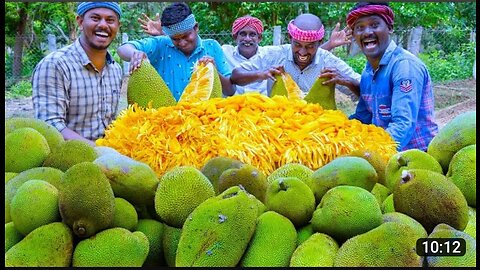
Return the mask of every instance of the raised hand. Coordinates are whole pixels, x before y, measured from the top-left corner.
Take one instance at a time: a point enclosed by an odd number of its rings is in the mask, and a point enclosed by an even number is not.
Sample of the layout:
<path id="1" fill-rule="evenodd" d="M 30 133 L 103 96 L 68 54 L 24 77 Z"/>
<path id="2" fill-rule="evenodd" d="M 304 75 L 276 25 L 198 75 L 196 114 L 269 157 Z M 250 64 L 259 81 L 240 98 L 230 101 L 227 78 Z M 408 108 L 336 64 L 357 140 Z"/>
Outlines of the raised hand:
<path id="1" fill-rule="evenodd" d="M 150 34 L 148 35 L 155 36 L 164 35 L 161 24 L 160 17 L 159 13 L 157 13 L 153 21 L 151 18 L 150 18 L 144 13 L 142 13 L 143 20 L 142 18 L 138 18 L 138 22 L 142 25 L 141 26 L 145 33 Z"/>
<path id="2" fill-rule="evenodd" d="M 340 22 L 338 22 L 333 30 L 332 30 L 329 41 L 330 42 L 332 47 L 336 47 L 348 44 L 350 44 L 352 40 L 352 30 L 347 26 L 342 30 L 340 32 Z"/>

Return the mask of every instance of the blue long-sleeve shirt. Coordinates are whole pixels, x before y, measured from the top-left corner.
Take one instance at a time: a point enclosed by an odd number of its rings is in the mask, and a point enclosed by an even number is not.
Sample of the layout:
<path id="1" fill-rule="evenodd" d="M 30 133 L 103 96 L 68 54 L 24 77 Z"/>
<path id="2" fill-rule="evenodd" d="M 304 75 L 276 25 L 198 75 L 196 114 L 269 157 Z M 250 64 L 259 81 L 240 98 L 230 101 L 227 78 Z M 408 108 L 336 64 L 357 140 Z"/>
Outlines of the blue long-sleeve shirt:
<path id="1" fill-rule="evenodd" d="M 434 120 L 434 98 L 430 76 L 426 67 L 421 60 L 409 52 L 396 45 L 392 40 L 380 61 L 378 68 L 375 72 L 368 61 L 360 79 L 360 98 L 355 113 L 351 115 L 349 119 L 357 119 L 366 124 L 373 124 L 384 128 L 398 144 L 397 150 L 402 151 L 415 148 L 425 151 L 433 137 L 438 133 L 438 127 Z"/>
<path id="2" fill-rule="evenodd" d="M 176 47 L 168 36 L 156 36 L 138 40 L 125 42 L 131 44 L 141 51 L 145 52 L 150 62 L 160 75 L 167 85 L 175 98 L 178 101 L 190 79 L 194 65 L 201 57 L 208 56 L 214 58 L 215 64 L 219 74 L 228 77 L 231 75 L 231 69 L 227 62 L 226 58 L 220 45 L 216 40 L 210 39 L 201 39 L 198 35 L 198 42 L 197 46 L 190 56 L 187 56 Z"/>

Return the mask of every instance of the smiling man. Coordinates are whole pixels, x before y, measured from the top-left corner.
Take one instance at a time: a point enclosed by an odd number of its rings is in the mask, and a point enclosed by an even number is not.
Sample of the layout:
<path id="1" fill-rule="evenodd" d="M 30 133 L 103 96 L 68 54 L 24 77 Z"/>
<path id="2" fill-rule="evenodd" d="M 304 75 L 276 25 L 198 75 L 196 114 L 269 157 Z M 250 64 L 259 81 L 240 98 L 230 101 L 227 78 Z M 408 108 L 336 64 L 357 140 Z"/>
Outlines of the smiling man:
<path id="1" fill-rule="evenodd" d="M 130 72 L 134 72 L 141 64 L 145 60 L 150 61 L 167 85 L 175 98 L 178 101 L 190 79 L 193 69 L 194 64 L 198 61 L 209 61 L 215 64 L 219 74 L 222 86 L 223 94 L 230 97 L 235 91 L 230 81 L 231 69 L 227 63 L 223 52 L 218 41 L 211 39 L 201 39 L 199 35 L 199 26 L 189 6 L 184 3 L 173 3 L 164 9 L 161 16 L 161 29 L 157 29 L 159 33 L 163 33 L 166 35 L 150 37 L 144 39 L 128 42 L 119 47 L 117 51 L 119 55 L 122 59 L 130 62 Z"/>
<path id="2" fill-rule="evenodd" d="M 337 83 L 343 87 L 342 92 L 349 94 L 358 88 L 360 75 L 343 61 L 328 51 L 322 48 L 321 45 L 325 48 L 335 47 L 336 45 L 327 43 L 322 45 L 324 34 L 324 27 L 320 19 L 316 16 L 312 14 L 306 13 L 298 16 L 288 24 L 288 32 L 292 43 L 278 46 L 269 46 L 264 55 L 260 55 L 258 61 L 241 63 L 238 67 L 233 70 L 231 79 L 234 84 L 241 85 L 246 85 L 255 82 L 267 80 L 268 87 L 268 94 L 270 94 L 275 75 L 280 74 L 282 68 L 291 75 L 302 91 L 306 95 L 313 84 L 321 74 L 326 72 L 325 76 L 330 77 L 332 82 Z M 337 81 L 338 74 L 342 74 L 344 79 Z"/>
<path id="3" fill-rule="evenodd" d="M 360 99 L 355 112 L 350 118 L 357 119 L 366 124 L 374 124 L 384 128 L 398 144 L 398 151 L 415 148 L 425 151 L 429 143 L 438 131 L 438 127 L 434 120 L 434 97 L 430 75 L 424 63 L 417 57 L 398 46 L 391 38 L 393 31 L 394 13 L 387 3 L 380 3 L 360 2 L 349 13 L 346 20 L 348 25 L 352 28 L 354 39 L 360 47 L 368 61 L 361 77 L 360 86 Z"/>
<path id="4" fill-rule="evenodd" d="M 107 50 L 119 30 L 120 25 L 121 9 L 117 2 L 80 2 L 77 7 L 77 15 L 76 20 L 81 33 L 79 37 L 74 43 L 49 54 L 38 63 L 33 73 L 32 80 L 32 97 L 35 117 L 45 121 L 58 129 L 66 140 L 76 139 L 85 141 L 93 145 L 95 140 L 103 136 L 105 129 L 115 118 L 117 114 L 121 88 L 122 76 L 121 66 L 115 62 L 112 56 Z"/>

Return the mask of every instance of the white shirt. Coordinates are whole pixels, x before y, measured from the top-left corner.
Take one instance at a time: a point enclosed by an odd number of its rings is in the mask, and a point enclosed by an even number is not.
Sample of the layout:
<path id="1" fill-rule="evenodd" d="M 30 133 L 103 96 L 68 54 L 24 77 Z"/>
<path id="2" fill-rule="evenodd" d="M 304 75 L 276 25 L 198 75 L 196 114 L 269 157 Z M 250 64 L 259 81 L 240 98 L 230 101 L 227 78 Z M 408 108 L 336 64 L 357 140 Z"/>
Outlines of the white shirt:
<path id="1" fill-rule="evenodd" d="M 333 67 L 335 68 L 345 75 L 351 77 L 359 82 L 361 77 L 361 75 L 355 72 L 350 66 L 330 52 L 319 47 L 311 64 L 302 70 L 297 66 L 294 62 L 291 46 L 290 44 L 283 44 L 285 45 L 271 46 L 267 46 L 263 47 L 263 54 L 259 54 L 257 58 L 254 62 L 244 62 L 239 65 L 248 71 L 257 70 L 265 70 L 273 66 L 283 65 L 286 72 L 290 74 L 299 87 L 304 93 L 306 95 L 318 77 L 321 70 L 327 67 Z M 346 87 L 338 85 L 337 87 L 344 93 L 351 97 L 355 95 Z M 273 80 L 267 80 L 267 91 L 269 95 L 273 84 Z"/>
<path id="2" fill-rule="evenodd" d="M 238 46 L 234 46 L 226 44 L 222 45 L 222 49 L 226 57 L 227 63 L 231 66 L 232 70 L 244 62 L 251 63 L 256 66 L 259 65 L 257 62 L 262 60 L 265 56 L 266 51 L 264 47 L 259 46 L 255 55 L 248 59 L 241 55 L 238 50 Z M 237 95 L 249 92 L 257 92 L 262 94 L 267 95 L 267 82 L 265 79 L 264 81 L 254 82 L 244 86 L 235 85 L 236 89 L 235 95 Z"/>

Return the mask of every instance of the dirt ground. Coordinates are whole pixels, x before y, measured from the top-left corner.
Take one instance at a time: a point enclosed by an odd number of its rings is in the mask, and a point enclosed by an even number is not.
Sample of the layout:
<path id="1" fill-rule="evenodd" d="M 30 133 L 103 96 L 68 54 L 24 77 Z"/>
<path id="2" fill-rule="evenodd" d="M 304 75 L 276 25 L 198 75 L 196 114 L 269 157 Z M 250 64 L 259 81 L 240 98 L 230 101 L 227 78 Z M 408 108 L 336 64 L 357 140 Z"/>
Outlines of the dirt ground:
<path id="1" fill-rule="evenodd" d="M 434 89 L 436 108 L 436 116 L 437 124 L 442 127 L 457 115 L 467 111 L 476 110 L 476 80 L 471 79 L 469 80 L 454 81 L 443 84 L 434 85 Z M 33 110 L 31 97 L 26 98 L 16 99 L 5 99 L 5 117 L 19 116 L 26 117 L 33 117 Z M 126 106 L 126 99 L 125 86 L 122 92 L 122 98 L 120 102 L 121 109 Z M 350 111 L 353 108 L 349 108 Z"/>

